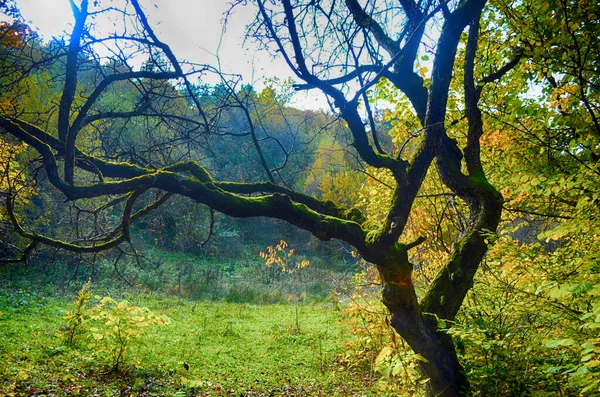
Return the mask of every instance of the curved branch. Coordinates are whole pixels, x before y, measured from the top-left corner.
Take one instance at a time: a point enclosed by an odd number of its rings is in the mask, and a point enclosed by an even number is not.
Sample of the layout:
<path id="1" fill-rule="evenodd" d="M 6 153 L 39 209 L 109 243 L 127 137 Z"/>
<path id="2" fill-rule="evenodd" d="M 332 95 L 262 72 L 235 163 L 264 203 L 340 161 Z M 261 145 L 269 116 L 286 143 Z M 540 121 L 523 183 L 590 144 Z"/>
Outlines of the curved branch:
<path id="1" fill-rule="evenodd" d="M 367 73 L 381 73 L 383 77 L 390 78 L 391 72 L 384 68 L 380 65 L 361 65 L 350 72 L 346 75 L 326 80 L 322 80 L 323 83 L 331 85 L 337 85 L 346 83 L 355 79 L 360 75 Z M 312 89 L 317 87 L 307 84 L 294 84 L 294 88 L 297 90 L 307 90 Z"/>
<path id="2" fill-rule="evenodd" d="M 208 126 L 209 124 L 207 117 L 197 97 L 193 93 L 193 87 L 184 73 L 178 60 L 168 45 L 159 40 L 150 25 L 145 14 L 139 4 L 138 0 L 131 0 L 133 6 L 145 30 L 153 41 L 153 44 L 160 48 L 165 54 L 177 74 L 183 78 L 184 84 L 187 90 L 190 94 L 192 100 L 205 125 Z"/>
<path id="3" fill-rule="evenodd" d="M 8 265 L 11 264 L 16 264 L 25 262 L 26 263 L 31 256 L 35 250 L 38 244 L 38 240 L 32 240 L 28 245 L 22 252 L 22 254 L 20 258 L 12 259 L 0 259 L 0 264 Z"/>
<path id="4" fill-rule="evenodd" d="M 447 263 L 439 272 L 421 303 L 422 311 L 436 314 L 440 318 L 452 320 L 456 315 L 468 291 L 472 285 L 475 274 L 488 247 L 487 234 L 495 232 L 500 220 L 503 201 L 501 194 L 487 181 L 480 160 L 479 140 L 484 129 L 478 104 L 478 96 L 473 79 L 473 70 L 475 51 L 477 47 L 479 20 L 477 16 L 470 25 L 464 69 L 465 101 L 467 105 L 467 116 L 469 127 L 465 157 L 467 164 L 468 175 L 464 175 L 461 170 L 462 155 L 456 143 L 444 134 L 441 139 L 441 149 L 437 158 L 437 168 L 441 179 L 455 194 L 465 200 L 470 210 L 470 216 L 465 230 L 454 246 Z"/>
<path id="5" fill-rule="evenodd" d="M 363 223 L 365 219 L 364 215 L 357 210 L 351 211 L 346 211 L 339 207 L 334 203 L 330 201 L 323 202 L 312 197 L 283 187 L 269 182 L 256 183 L 246 184 L 248 183 L 225 182 L 215 182 L 215 185 L 224 190 L 232 193 L 241 194 L 274 193 L 280 193 L 288 196 L 294 201 L 305 205 L 311 209 L 326 215 L 348 220 L 353 220 L 359 223 Z"/>
<path id="6" fill-rule="evenodd" d="M 498 70 L 488 75 L 483 77 L 477 84 L 478 88 L 477 88 L 480 93 L 484 85 L 498 80 L 500 79 L 507 73 L 515 67 L 516 67 L 523 57 L 523 52 L 520 50 L 518 50 L 515 56 Z"/>
<path id="7" fill-rule="evenodd" d="M 178 73 L 172 72 L 160 72 L 139 71 L 135 72 L 130 72 L 111 75 L 103 79 L 89 96 L 70 127 L 70 132 L 77 132 L 85 125 L 89 123 L 87 115 L 93 105 L 104 91 L 112 84 L 119 81 L 144 78 L 147 79 L 166 80 L 181 77 Z M 68 140 L 67 142 L 67 146 L 74 145 L 74 138 L 71 138 L 72 142 Z"/>
<path id="8" fill-rule="evenodd" d="M 0 125 L 41 153 L 49 176 L 55 174 L 49 180 L 71 200 L 115 194 L 127 194 L 133 191 L 155 188 L 189 197 L 218 211 L 234 217 L 247 217 L 266 216 L 280 219 L 309 231 L 319 238 L 325 240 L 336 238 L 346 241 L 357 247 L 364 246 L 365 232 L 357 222 L 353 220 L 354 216 L 338 217 L 316 211 L 321 208 L 326 208 L 327 204 L 318 205 L 319 201 L 297 193 L 290 194 L 282 193 L 257 197 L 243 197 L 222 189 L 215 185 L 206 170 L 193 162 L 181 163 L 158 170 L 149 170 L 134 166 L 107 163 L 93 159 L 85 159 L 93 162 L 104 174 L 116 178 L 128 178 L 120 181 L 110 181 L 83 186 L 72 186 L 64 184 L 58 177 L 54 156 L 51 147 L 26 131 L 24 127 L 58 145 L 57 139 L 50 139 L 43 131 L 25 123 L 0 118 Z M 83 252 L 97 252 L 103 249 L 96 247 L 81 247 L 38 236 L 40 242 L 57 247 Z M 123 236 L 102 245 L 105 249 L 113 247 L 123 241 Z M 177 172 L 187 172 L 194 176 L 188 179 Z M 291 196 L 307 203 L 294 202 Z M 348 213 L 356 215 L 356 210 Z M 85 166 L 86 162 L 82 160 L 81 165 Z M 275 190 L 275 185 L 269 189 Z"/>
<path id="9" fill-rule="evenodd" d="M 14 212 L 14 198 L 10 195 L 6 201 L 6 207 L 9 218 L 16 232 L 29 239 L 53 247 L 80 253 L 91 253 L 105 251 L 116 247 L 126 240 L 126 235 L 123 233 L 117 237 L 102 244 L 90 246 L 83 246 L 66 242 L 30 232 L 24 229 L 19 223 Z M 124 211 L 123 218 L 123 223 L 129 225 L 129 220 L 128 218 L 130 213 Z M 131 211 L 131 207 L 129 207 L 129 211 Z"/>

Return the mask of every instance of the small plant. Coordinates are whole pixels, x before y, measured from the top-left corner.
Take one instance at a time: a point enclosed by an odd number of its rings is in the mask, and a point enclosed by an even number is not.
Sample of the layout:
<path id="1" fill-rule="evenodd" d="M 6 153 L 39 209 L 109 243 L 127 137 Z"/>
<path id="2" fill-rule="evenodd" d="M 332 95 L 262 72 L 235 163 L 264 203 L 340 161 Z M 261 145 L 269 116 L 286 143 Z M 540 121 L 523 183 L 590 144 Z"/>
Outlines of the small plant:
<path id="1" fill-rule="evenodd" d="M 76 335 L 84 334 L 85 330 L 84 324 L 86 321 L 86 314 L 87 306 L 91 298 L 92 291 L 91 288 L 91 280 L 88 280 L 78 293 L 76 298 L 74 301 L 74 311 L 68 311 L 64 318 L 67 322 L 66 330 L 65 333 L 67 345 L 72 346 Z"/>
<path id="2" fill-rule="evenodd" d="M 310 264 L 308 260 L 296 261 L 291 259 L 295 253 L 295 249 L 292 248 L 288 249 L 288 245 L 286 241 L 282 240 L 275 246 L 268 246 L 266 252 L 260 252 L 260 257 L 264 259 L 267 267 L 272 267 L 273 265 L 280 268 L 282 273 L 295 273 L 300 270 L 309 266 Z"/>
<path id="3" fill-rule="evenodd" d="M 123 362 L 127 353 L 133 344 L 142 342 L 142 336 L 146 328 L 155 325 L 167 326 L 171 320 L 157 316 L 148 309 L 134 306 L 125 300 L 118 302 L 109 297 L 96 297 L 101 300 L 98 305 L 88 311 L 89 318 L 97 325 L 89 328 L 93 340 L 92 345 L 96 354 L 105 356 L 110 363 L 111 369 L 107 372 L 111 373 L 118 371 L 119 367 Z"/>
<path id="4" fill-rule="evenodd" d="M 268 246 L 266 252 L 260 252 L 260 257 L 265 260 L 265 263 L 268 268 L 274 269 L 275 267 L 279 267 L 282 273 L 287 273 L 299 276 L 301 270 L 309 266 L 311 263 L 307 260 L 297 261 L 292 259 L 295 253 L 295 249 L 292 248 L 288 249 L 287 241 L 281 240 L 277 246 Z M 296 294 L 295 299 L 296 303 L 295 312 L 295 326 L 297 330 L 299 327 L 299 310 L 298 308 L 301 294 Z M 292 278 L 292 283 L 294 282 L 294 278 Z"/>

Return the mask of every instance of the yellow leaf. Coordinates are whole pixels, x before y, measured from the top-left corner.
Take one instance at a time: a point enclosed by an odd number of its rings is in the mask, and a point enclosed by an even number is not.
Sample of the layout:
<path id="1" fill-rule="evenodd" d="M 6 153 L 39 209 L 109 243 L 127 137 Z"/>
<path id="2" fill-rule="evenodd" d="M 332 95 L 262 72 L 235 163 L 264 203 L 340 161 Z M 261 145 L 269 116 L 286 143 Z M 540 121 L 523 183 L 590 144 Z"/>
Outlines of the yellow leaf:
<path id="1" fill-rule="evenodd" d="M 22 381 L 28 380 L 30 376 L 29 375 L 25 370 L 20 370 L 18 375 L 18 379 Z"/>
<path id="2" fill-rule="evenodd" d="M 424 357 L 420 354 L 416 353 L 418 354 L 415 354 L 411 357 L 418 361 L 425 362 L 423 363 L 428 363 L 429 361 Z"/>
<path id="3" fill-rule="evenodd" d="M 393 354 L 393 349 L 389 346 L 385 346 L 379 353 L 375 360 L 375 365 L 379 365 L 380 364 Z"/>

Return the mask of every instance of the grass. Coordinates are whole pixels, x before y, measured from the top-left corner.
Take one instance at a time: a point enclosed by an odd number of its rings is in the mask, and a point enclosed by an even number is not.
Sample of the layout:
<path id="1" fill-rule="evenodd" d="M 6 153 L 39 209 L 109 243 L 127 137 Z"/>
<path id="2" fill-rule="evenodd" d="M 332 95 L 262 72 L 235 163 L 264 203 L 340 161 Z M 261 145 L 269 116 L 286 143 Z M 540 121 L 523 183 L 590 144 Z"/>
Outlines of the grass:
<path id="1" fill-rule="evenodd" d="M 167 327 L 156 326 L 147 328 L 139 343 L 133 345 L 118 373 L 106 374 L 107 362 L 91 347 L 86 337 L 77 338 L 75 347 L 66 346 L 64 331 L 66 310 L 72 310 L 72 297 L 48 297 L 24 290 L 6 290 L 0 290 L 0 395 L 107 396 L 193 396 L 225 395 L 236 396 L 349 396 L 368 395 L 362 375 L 353 373 L 338 363 L 337 358 L 344 354 L 344 343 L 351 338 L 345 326 L 340 324 L 340 314 L 328 304 L 313 303 L 298 306 L 299 329 L 295 327 L 296 307 L 291 304 L 258 305 L 221 302 L 199 302 L 144 293 L 124 294 L 127 300 L 137 306 L 147 307 L 159 315 L 169 317 L 172 321 Z"/>

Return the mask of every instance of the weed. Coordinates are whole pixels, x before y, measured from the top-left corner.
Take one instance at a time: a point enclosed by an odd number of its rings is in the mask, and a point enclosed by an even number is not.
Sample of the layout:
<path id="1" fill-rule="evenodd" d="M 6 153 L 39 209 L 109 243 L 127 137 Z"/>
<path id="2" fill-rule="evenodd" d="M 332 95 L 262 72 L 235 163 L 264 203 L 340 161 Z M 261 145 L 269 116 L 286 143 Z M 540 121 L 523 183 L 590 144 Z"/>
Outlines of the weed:
<path id="1" fill-rule="evenodd" d="M 78 293 L 76 298 L 74 301 L 74 310 L 68 311 L 64 318 L 67 322 L 65 334 L 66 336 L 66 341 L 69 346 L 73 346 L 75 336 L 85 332 L 84 323 L 86 320 L 86 316 L 87 306 L 91 298 L 92 293 L 91 290 L 91 280 L 88 280 L 83 287 Z"/>

